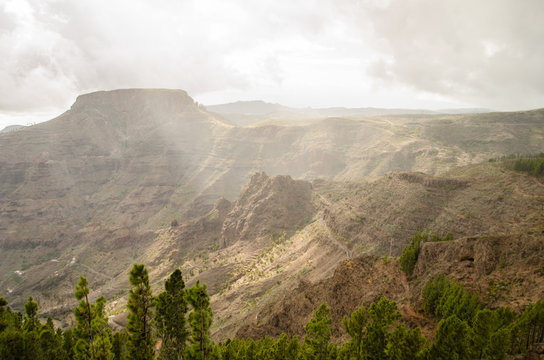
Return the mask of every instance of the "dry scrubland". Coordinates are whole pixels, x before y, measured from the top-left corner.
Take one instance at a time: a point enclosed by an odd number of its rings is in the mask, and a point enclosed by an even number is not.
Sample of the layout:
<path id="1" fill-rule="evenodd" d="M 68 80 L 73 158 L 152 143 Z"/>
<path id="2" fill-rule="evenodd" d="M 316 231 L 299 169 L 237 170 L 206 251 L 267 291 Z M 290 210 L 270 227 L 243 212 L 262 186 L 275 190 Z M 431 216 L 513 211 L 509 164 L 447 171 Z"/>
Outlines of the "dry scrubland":
<path id="1" fill-rule="evenodd" d="M 426 281 L 436 274 L 449 274 L 480 293 L 483 301 L 493 307 L 507 304 L 518 309 L 543 296 L 544 185 L 534 177 L 507 169 L 500 162 L 490 163 L 486 160 L 510 153 L 536 153 L 544 150 L 544 111 L 463 115 L 437 115 L 421 114 L 293 120 L 261 117 L 265 122 L 241 126 L 197 106 L 183 91 L 125 90 L 82 95 L 69 111 L 52 121 L 0 135 L 0 289 L 13 306 L 21 308 L 28 295 L 37 296 L 42 310 L 65 325 L 74 306 L 73 289 L 80 274 L 87 274 L 94 299 L 106 295 L 112 326 L 124 326 L 128 271 L 133 263 L 146 263 L 156 292 L 175 267 L 181 268 L 189 286 L 199 280 L 208 284 L 215 316 L 212 334 L 217 340 L 236 334 L 258 336 L 287 332 L 301 334 L 314 309 L 324 300 L 331 306 L 334 339 L 345 337 L 339 320 L 359 305 L 385 295 L 397 301 L 407 322 L 419 325 L 429 337 L 437 324 L 420 313 L 419 295 Z M 407 279 L 399 270 L 396 258 L 417 230 L 425 228 L 438 233 L 454 232 L 456 241 L 424 244 L 413 277 Z"/>

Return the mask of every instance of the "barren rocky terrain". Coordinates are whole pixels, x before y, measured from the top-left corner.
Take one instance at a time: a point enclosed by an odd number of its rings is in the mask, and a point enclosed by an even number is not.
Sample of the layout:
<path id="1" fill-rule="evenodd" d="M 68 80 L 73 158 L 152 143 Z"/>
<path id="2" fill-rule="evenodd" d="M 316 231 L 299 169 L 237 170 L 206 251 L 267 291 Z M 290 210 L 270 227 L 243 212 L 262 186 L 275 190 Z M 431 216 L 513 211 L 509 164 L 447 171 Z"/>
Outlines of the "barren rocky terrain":
<path id="1" fill-rule="evenodd" d="M 245 126 L 198 106 L 185 92 L 175 90 L 121 90 L 81 95 L 70 110 L 54 120 L 0 135 L 0 293 L 16 308 L 20 308 L 29 295 L 37 296 L 42 310 L 66 324 L 74 304 L 73 290 L 80 274 L 87 274 L 94 298 L 105 294 L 113 326 L 123 326 L 129 267 L 135 262 L 147 264 L 156 292 L 173 269 L 180 267 L 189 286 L 198 279 L 208 284 L 214 311 L 213 337 L 220 339 L 236 334 L 258 336 L 282 332 L 299 333 L 317 304 L 325 299 L 331 306 L 336 339 L 343 336 L 339 322 L 343 314 L 384 294 L 402 304 L 404 317 L 429 330 L 435 325 L 419 315 L 417 301 L 423 283 L 434 274 L 451 273 L 477 291 L 494 307 L 506 303 L 520 306 L 536 299 L 544 288 L 542 272 L 544 217 L 543 213 L 544 185 L 534 178 L 505 169 L 500 163 L 488 163 L 487 159 L 507 154 L 544 152 L 544 111 L 450 115 L 446 114 L 419 114 L 270 120 Z M 413 278 L 407 279 L 400 273 L 396 258 L 416 231 L 426 228 L 442 234 L 455 233 L 455 242 L 425 244 Z"/>

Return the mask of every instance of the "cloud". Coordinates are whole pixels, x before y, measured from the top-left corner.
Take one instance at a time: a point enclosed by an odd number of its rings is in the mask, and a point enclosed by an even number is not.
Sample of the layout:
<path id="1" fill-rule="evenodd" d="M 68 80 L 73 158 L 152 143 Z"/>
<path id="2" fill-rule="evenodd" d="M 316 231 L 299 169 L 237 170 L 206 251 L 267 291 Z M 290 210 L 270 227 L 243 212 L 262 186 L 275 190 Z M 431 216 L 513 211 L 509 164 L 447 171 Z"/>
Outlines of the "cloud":
<path id="1" fill-rule="evenodd" d="M 168 2 L 166 7 L 155 10 L 155 3 L 140 1 L 117 1 L 114 6 L 109 2 L 102 1 L 84 2 L 58 1 L 28 3 L 23 1 L 13 1 L 4 6 L 12 13 L 16 23 L 15 29 L 4 35 L 0 43 L 2 55 L 7 55 L 8 60 L 0 70 L 1 85 L 0 92 L 9 95 L 0 100 L 0 107 L 5 110 L 27 110 L 65 102 L 79 93 L 93 90 L 130 87 L 163 87 L 184 88 L 194 92 L 205 91 L 230 84 L 243 87 L 243 79 L 238 78 L 236 70 L 226 68 L 218 54 L 224 45 L 208 30 L 213 23 L 192 18 L 190 13 L 176 2 Z"/>
<path id="2" fill-rule="evenodd" d="M 327 12 L 311 1 L 296 1 L 287 6 L 277 6 L 275 1 L 263 1 L 258 3 L 247 1 L 226 2 L 205 0 L 167 1 L 120 0 L 115 2 L 100 0 L 89 2 L 58 0 L 35 1 L 25 0 L 11 0 L 5 3 L 0 16 L 10 15 L 9 31 L 3 32 L 0 41 L 0 52 L 8 59 L 0 69 L 0 105 L 2 111 L 21 111 L 44 108 L 52 104 L 66 106 L 79 93 L 97 90 L 132 87 L 152 87 L 183 88 L 193 95 L 232 88 L 243 89 L 261 83 L 281 83 L 281 66 L 276 56 L 278 52 L 291 50 L 304 42 L 315 40 L 326 23 Z M 298 44 L 292 46 L 293 34 L 297 34 Z"/>
<path id="3" fill-rule="evenodd" d="M 416 0 L 410 1 L 392 0 L 385 4 L 377 5 L 368 1 L 358 2 L 359 7 L 350 7 L 365 24 L 361 29 L 368 39 L 383 56 L 369 65 L 368 72 L 371 76 L 391 85 L 404 84 L 417 90 L 443 95 L 466 102 L 501 109 L 517 109 L 543 106 L 544 86 L 544 47 L 542 41 L 544 34 L 542 23 L 544 16 L 544 2 L 537 0 L 518 1 L 510 0 L 490 0 L 470 1 L 448 0 Z"/>
<path id="4" fill-rule="evenodd" d="M 5 0 L 0 7 L 0 114 L 61 111 L 69 106 L 78 94 L 97 90 L 134 87 L 159 87 L 184 89 L 197 98 L 216 102 L 253 98 L 304 106 L 410 106 L 427 107 L 468 105 L 498 108 L 523 108 L 540 106 L 544 88 L 544 47 L 540 45 L 543 35 L 544 2 L 537 0 L 514 1 L 498 0 L 465 1 L 459 0 L 388 0 L 264 0 L 260 1 L 238 0 L 156 0 L 79 1 L 63 0 Z"/>

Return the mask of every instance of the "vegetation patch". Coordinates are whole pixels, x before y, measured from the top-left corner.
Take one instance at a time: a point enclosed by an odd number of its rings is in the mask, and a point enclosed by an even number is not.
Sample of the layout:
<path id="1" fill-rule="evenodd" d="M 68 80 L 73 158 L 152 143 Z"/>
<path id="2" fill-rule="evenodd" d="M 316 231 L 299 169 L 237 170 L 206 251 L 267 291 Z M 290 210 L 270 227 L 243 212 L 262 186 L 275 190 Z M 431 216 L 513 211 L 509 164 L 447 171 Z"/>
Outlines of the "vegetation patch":
<path id="1" fill-rule="evenodd" d="M 413 237 L 408 245 L 406 245 L 399 260 L 400 264 L 401 270 L 410 276 L 412 274 L 420 252 L 422 242 L 434 242 L 449 241 L 453 240 L 453 234 L 447 232 L 443 237 L 436 233 L 430 235 L 428 230 L 422 231 L 424 232 L 418 231 Z"/>
<path id="2" fill-rule="evenodd" d="M 544 177 L 544 153 L 541 153 L 533 155 L 521 155 L 517 154 L 490 160 L 490 162 L 494 162 L 499 161 L 503 163 L 506 168 L 514 171 L 526 173 L 533 176 L 540 178 Z"/>

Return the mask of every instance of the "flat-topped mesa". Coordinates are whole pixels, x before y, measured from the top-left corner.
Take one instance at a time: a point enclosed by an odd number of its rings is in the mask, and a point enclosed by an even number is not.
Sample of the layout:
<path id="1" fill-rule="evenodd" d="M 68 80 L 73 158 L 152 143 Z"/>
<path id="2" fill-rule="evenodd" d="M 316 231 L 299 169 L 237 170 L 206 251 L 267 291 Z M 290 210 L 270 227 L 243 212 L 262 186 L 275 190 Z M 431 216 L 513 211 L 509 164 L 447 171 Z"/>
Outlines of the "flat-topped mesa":
<path id="1" fill-rule="evenodd" d="M 71 108 L 72 111 L 79 111 L 91 108 L 95 108 L 100 109 L 106 107 L 113 107 L 116 111 L 127 112 L 157 110 L 164 112 L 182 112 L 196 109 L 196 105 L 193 99 L 183 90 L 157 89 L 119 89 L 108 91 L 100 91 L 81 95 L 77 97 L 76 101 Z"/>
<path id="2" fill-rule="evenodd" d="M 270 236 L 279 236 L 285 232 L 289 233 L 302 225 L 312 217 L 313 211 L 311 200 L 312 189 L 309 182 L 298 180 L 294 180 L 289 176 L 278 175 L 270 177 L 263 172 L 252 175 L 249 183 L 242 191 L 233 208 L 228 215 L 223 225 L 221 240 L 221 246 L 228 246 L 240 240 L 245 241 L 257 241 L 261 239 L 270 239 Z"/>

